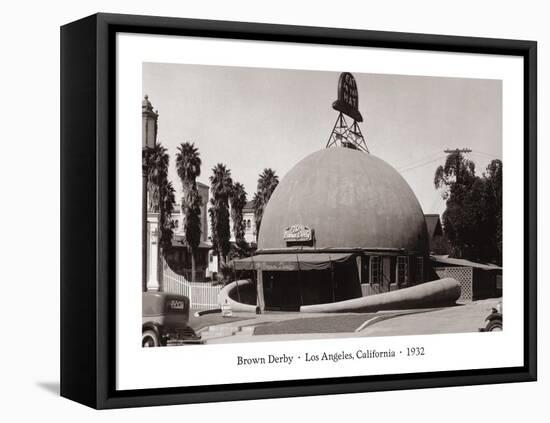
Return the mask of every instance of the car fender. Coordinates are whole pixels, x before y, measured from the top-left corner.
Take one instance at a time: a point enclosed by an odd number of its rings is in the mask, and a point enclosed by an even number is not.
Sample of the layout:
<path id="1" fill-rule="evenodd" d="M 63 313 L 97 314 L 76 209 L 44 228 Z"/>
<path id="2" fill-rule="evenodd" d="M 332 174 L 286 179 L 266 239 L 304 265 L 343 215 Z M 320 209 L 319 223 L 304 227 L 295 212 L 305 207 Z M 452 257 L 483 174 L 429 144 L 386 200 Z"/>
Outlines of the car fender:
<path id="1" fill-rule="evenodd" d="M 154 331 L 161 343 L 163 343 L 163 338 L 161 333 L 161 329 L 159 324 L 155 322 L 146 322 L 142 324 L 142 333 L 147 330 L 151 330 Z"/>
<path id="2" fill-rule="evenodd" d="M 498 320 L 502 321 L 502 314 L 500 313 L 491 313 L 485 320 L 485 321 L 490 322 L 496 320 Z"/>

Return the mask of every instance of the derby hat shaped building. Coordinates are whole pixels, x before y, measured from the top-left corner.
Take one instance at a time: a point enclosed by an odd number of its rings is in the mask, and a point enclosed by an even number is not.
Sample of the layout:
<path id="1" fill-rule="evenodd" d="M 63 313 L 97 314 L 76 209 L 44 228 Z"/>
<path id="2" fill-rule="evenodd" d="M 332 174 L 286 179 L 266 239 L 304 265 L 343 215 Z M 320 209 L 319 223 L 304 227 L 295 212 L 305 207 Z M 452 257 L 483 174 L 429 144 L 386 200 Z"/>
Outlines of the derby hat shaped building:
<path id="1" fill-rule="evenodd" d="M 294 166 L 284 177 L 273 193 L 264 212 L 259 231 L 257 252 L 253 257 L 234 261 L 236 270 L 254 270 L 257 302 L 260 309 L 285 310 L 298 310 L 303 306 L 340 302 L 359 297 L 388 292 L 424 282 L 429 252 L 428 235 L 423 211 L 412 189 L 396 170 L 384 161 L 369 153 L 356 120 L 349 127 L 339 107 L 340 113 L 326 148 L 309 155 Z M 339 81 L 339 99 L 348 100 L 350 108 L 357 107 L 359 101 L 341 92 L 352 75 L 344 72 Z M 347 116 L 360 116 L 357 110 Z M 350 94 L 357 95 L 357 89 Z"/>

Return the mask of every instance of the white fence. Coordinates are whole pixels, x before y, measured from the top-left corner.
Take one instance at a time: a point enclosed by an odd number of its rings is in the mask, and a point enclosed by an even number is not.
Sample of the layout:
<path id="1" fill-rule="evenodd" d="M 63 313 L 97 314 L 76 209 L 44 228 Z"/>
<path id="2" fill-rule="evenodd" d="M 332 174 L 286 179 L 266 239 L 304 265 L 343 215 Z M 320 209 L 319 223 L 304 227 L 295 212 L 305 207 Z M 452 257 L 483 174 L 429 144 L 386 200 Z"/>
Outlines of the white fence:
<path id="1" fill-rule="evenodd" d="M 166 292 L 187 296 L 190 301 L 191 308 L 196 309 L 202 309 L 218 307 L 218 295 L 222 288 L 222 285 L 211 286 L 211 283 L 203 282 L 205 283 L 190 282 L 184 277 L 173 272 L 165 262 L 163 264 L 163 290 Z"/>

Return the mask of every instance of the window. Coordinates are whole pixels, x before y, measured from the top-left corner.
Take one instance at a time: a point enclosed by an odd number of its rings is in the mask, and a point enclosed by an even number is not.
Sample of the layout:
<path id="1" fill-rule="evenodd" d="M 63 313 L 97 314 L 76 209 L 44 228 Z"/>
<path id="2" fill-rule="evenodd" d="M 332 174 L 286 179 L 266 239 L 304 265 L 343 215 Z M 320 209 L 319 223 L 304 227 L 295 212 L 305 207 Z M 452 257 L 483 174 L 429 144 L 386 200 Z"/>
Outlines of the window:
<path id="1" fill-rule="evenodd" d="M 370 281 L 370 274 L 369 257 L 367 256 L 362 256 L 361 261 L 361 283 L 364 284 L 368 284 Z"/>
<path id="2" fill-rule="evenodd" d="M 379 284 L 381 281 L 382 270 L 381 267 L 381 260 L 380 256 L 371 256 L 370 259 L 370 283 L 373 284 Z"/>
<path id="3" fill-rule="evenodd" d="M 397 281 L 398 285 L 405 284 L 408 282 L 408 270 L 409 260 L 408 256 L 398 256 L 397 258 L 396 271 Z"/>
<path id="4" fill-rule="evenodd" d="M 419 283 L 424 281 L 424 258 L 422 257 L 416 257 L 415 278 L 415 282 Z"/>
<path id="5" fill-rule="evenodd" d="M 496 275 L 496 289 L 502 289 L 502 275 Z"/>

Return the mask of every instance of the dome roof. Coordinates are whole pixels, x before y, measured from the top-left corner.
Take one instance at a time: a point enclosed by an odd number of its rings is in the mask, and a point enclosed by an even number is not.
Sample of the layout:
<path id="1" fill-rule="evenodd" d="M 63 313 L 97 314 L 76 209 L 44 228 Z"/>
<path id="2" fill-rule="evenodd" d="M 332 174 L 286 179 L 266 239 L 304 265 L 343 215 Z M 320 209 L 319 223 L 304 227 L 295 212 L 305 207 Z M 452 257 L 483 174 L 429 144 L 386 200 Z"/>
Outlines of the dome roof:
<path id="1" fill-rule="evenodd" d="M 341 147 L 322 149 L 310 155 L 293 167 L 282 180 L 271 196 L 261 222 L 258 243 L 259 250 L 279 249 L 288 248 L 283 236 L 286 227 L 297 224 L 307 226 L 314 231 L 315 242 L 314 247 L 318 249 L 327 248 L 350 249 L 354 248 L 373 249 L 401 249 L 417 253 L 428 253 L 428 240 L 424 214 L 415 195 L 407 183 L 395 169 L 381 159 L 362 151 Z"/>

